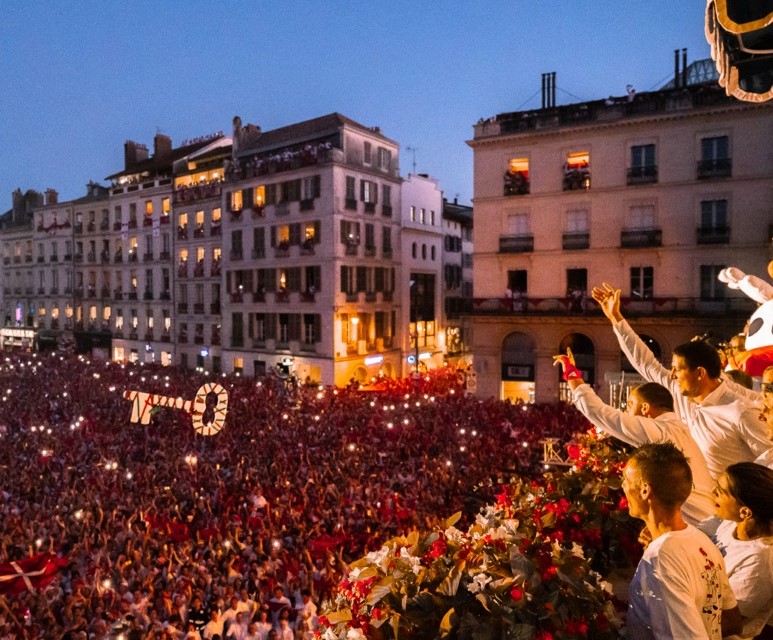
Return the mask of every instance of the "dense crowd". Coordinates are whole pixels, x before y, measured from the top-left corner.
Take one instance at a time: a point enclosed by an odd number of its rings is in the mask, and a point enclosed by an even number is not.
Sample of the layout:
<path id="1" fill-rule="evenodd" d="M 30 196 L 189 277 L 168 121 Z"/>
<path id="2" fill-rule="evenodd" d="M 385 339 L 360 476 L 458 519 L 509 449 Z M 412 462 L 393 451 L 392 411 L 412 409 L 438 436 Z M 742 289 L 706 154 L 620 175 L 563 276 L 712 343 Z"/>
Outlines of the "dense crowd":
<path id="1" fill-rule="evenodd" d="M 174 408 L 157 409 L 149 426 L 130 423 L 131 403 L 122 397 L 128 389 L 190 399 L 211 376 L 172 368 L 95 361 L 58 354 L 13 354 L 0 361 L 0 564 L 49 551 L 65 559 L 66 565 L 49 586 L 0 599 L 0 638 L 213 638 L 311 638 L 316 625 L 316 608 L 332 595 L 350 562 L 390 537 L 429 528 L 460 509 L 469 518 L 491 497 L 498 479 L 512 473 L 529 474 L 540 468 L 544 436 L 566 439 L 589 425 L 579 413 L 567 405 L 526 405 L 474 398 L 463 393 L 463 376 L 446 369 L 413 381 L 386 381 L 376 390 L 319 387 L 313 384 L 289 385 L 275 375 L 258 381 L 229 375 L 216 378 L 230 393 L 225 429 L 213 437 L 195 436 L 190 416 Z"/>

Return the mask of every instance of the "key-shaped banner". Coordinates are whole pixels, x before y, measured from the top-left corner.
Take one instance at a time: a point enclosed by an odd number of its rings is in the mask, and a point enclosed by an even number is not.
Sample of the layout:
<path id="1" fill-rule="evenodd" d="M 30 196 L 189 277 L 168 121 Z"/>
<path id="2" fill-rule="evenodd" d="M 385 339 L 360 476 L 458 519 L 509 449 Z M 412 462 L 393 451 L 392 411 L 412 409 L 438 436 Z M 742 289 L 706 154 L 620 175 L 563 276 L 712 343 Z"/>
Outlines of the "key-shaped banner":
<path id="1" fill-rule="evenodd" d="M 130 421 L 146 425 L 150 423 L 152 409 L 156 407 L 167 407 L 179 409 L 191 415 L 194 429 L 198 434 L 208 436 L 215 435 L 223 428 L 226 418 L 228 402 L 228 393 L 219 383 L 207 383 L 198 388 L 194 400 L 185 400 L 180 397 L 176 398 L 162 395 L 130 390 L 124 391 L 124 398 L 132 401 L 132 409 Z M 215 394 L 217 399 L 215 406 L 209 406 L 207 401 L 210 394 Z M 210 420 L 204 422 L 207 409 L 211 410 Z"/>

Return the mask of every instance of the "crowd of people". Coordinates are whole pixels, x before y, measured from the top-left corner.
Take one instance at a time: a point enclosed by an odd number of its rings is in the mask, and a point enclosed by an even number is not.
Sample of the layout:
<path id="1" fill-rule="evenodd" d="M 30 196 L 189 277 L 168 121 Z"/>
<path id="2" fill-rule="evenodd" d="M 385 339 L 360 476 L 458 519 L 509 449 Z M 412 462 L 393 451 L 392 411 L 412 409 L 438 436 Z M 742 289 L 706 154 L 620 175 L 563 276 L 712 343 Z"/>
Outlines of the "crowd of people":
<path id="1" fill-rule="evenodd" d="M 480 399 L 464 394 L 463 377 L 450 369 L 423 376 L 419 381 L 383 381 L 377 391 L 288 384 L 274 375 L 258 380 L 229 376 L 216 376 L 229 393 L 226 427 L 211 438 L 194 434 L 190 416 L 175 408 L 157 408 L 148 426 L 130 423 L 131 403 L 122 396 L 127 389 L 192 399 L 199 386 L 216 377 L 160 366 L 95 361 L 59 354 L 11 354 L 0 360 L 0 565 L 49 551 L 67 562 L 51 585 L 0 598 L 0 638 L 215 638 L 310 638 L 315 628 L 316 610 L 333 592 L 350 563 L 388 538 L 428 528 L 461 509 L 469 519 L 491 498 L 499 481 L 510 473 L 531 474 L 540 469 L 543 436 L 565 439 L 589 427 L 583 416 L 567 405 L 528 405 Z"/>

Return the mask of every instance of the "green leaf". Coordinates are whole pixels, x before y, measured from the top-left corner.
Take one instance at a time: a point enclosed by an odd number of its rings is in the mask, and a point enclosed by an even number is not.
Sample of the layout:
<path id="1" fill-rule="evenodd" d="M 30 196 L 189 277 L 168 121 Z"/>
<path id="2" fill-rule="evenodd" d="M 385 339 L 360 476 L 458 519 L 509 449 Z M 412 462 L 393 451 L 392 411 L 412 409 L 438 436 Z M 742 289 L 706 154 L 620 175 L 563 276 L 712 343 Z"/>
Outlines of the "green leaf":
<path id="1" fill-rule="evenodd" d="M 455 622 L 451 619 L 455 617 L 455 609 L 451 607 L 446 613 L 441 622 L 439 627 L 440 637 L 443 638 L 449 635 L 452 630 Z"/>
<path id="2" fill-rule="evenodd" d="M 339 611 L 333 612 L 326 614 L 327 620 L 331 626 L 339 623 L 349 621 L 352 619 L 352 615 L 350 609 L 344 609 Z"/>
<path id="3" fill-rule="evenodd" d="M 480 593 L 476 595 L 476 600 L 478 600 L 486 610 L 490 612 L 489 604 L 488 603 L 488 599 L 484 594 Z"/>
<path id="4" fill-rule="evenodd" d="M 446 577 L 438 587 L 437 590 L 440 594 L 448 596 L 455 596 L 458 590 L 459 584 L 462 576 L 462 572 L 458 566 L 453 566 Z"/>
<path id="5" fill-rule="evenodd" d="M 556 521 L 556 517 L 554 513 L 548 512 L 539 519 L 544 527 L 550 527 L 554 525 Z"/>
<path id="6" fill-rule="evenodd" d="M 460 510 L 447 519 L 444 524 L 444 529 L 446 529 L 453 526 L 460 520 L 462 513 Z"/>

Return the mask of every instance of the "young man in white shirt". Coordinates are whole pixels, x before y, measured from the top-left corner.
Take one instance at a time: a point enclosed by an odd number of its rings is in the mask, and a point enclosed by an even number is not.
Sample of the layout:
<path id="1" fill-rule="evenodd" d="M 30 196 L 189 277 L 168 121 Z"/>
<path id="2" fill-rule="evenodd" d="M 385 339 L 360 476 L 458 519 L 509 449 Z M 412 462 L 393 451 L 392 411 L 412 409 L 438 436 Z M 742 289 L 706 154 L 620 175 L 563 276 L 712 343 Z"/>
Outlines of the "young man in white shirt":
<path id="1" fill-rule="evenodd" d="M 620 291 L 605 283 L 602 288 L 593 288 L 592 295 L 612 324 L 622 350 L 640 375 L 649 381 L 659 383 L 670 390 L 674 398 L 676 415 L 689 427 L 691 434 L 703 453 L 710 473 L 714 479 L 718 478 L 728 465 L 743 461 L 753 461 L 770 447 L 765 427 L 759 420 L 760 407 L 749 399 L 748 390 L 739 391 L 740 387 L 722 379 L 721 362 L 718 352 L 704 341 L 699 340 L 678 345 L 673 352 L 671 370 L 664 367 L 626 322 L 620 311 Z"/>
<path id="2" fill-rule="evenodd" d="M 575 365 L 571 350 L 567 350 L 567 355 L 554 356 L 555 363 L 561 365 L 564 379 L 570 386 L 575 407 L 595 426 L 610 435 L 634 446 L 638 446 L 651 442 L 670 441 L 677 445 L 688 459 L 692 473 L 694 488 L 682 507 L 682 514 L 689 524 L 695 525 L 714 515 L 714 501 L 712 494 L 714 483 L 700 449 L 691 435 L 688 427 L 674 413 L 673 399 L 668 389 L 657 383 L 646 383 L 635 388 L 629 394 L 627 412 L 616 409 L 604 403 L 584 380 Z"/>
<path id="3" fill-rule="evenodd" d="M 644 444 L 630 458 L 623 472 L 623 486 L 631 516 L 643 520 L 652 538 L 645 551 L 629 587 L 629 608 L 626 625 L 629 640 L 701 639 L 716 640 L 740 630 L 741 620 L 736 601 L 729 584 L 721 554 L 708 537 L 696 528 L 684 522 L 680 508 L 692 489 L 691 470 L 684 455 L 672 442 Z"/>

